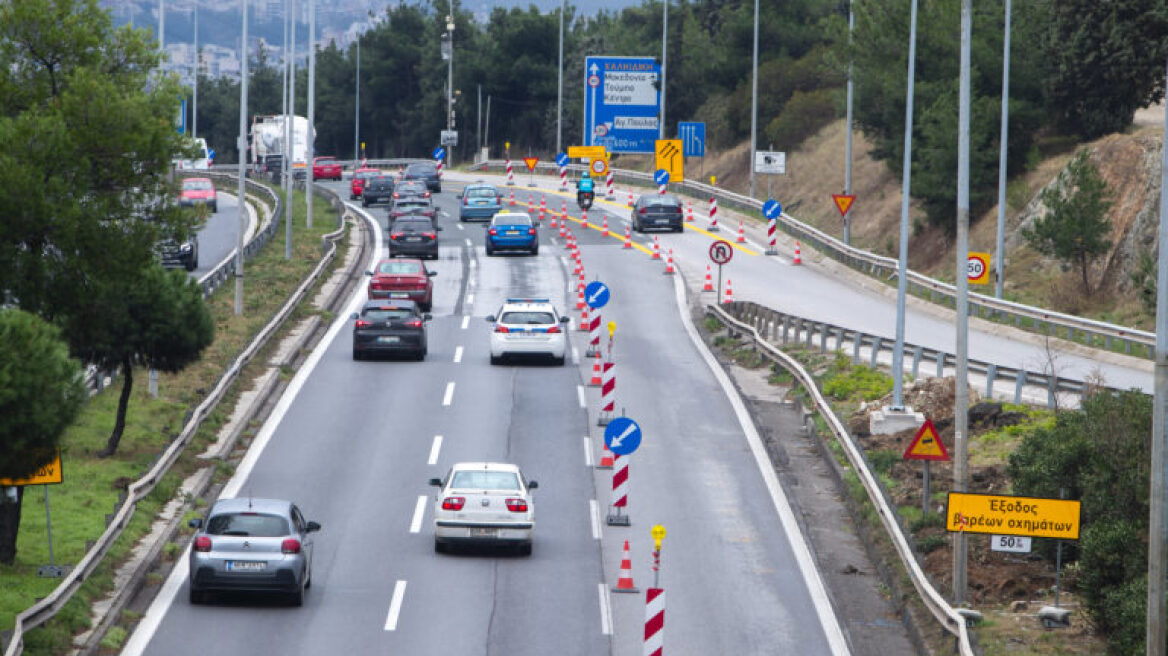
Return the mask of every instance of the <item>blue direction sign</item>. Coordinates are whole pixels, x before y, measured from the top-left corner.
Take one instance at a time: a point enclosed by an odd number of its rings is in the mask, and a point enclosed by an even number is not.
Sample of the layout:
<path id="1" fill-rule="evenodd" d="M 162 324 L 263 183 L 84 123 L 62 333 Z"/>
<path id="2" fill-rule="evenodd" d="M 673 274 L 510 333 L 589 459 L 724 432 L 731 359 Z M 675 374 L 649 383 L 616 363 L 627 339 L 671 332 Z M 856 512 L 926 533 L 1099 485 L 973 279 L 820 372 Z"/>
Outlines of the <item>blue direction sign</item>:
<path id="1" fill-rule="evenodd" d="M 638 448 L 642 438 L 642 433 L 639 425 L 632 419 L 625 417 L 617 417 L 610 420 L 605 429 L 604 439 L 607 447 L 613 454 L 622 456 L 631 454 Z"/>
<path id="2" fill-rule="evenodd" d="M 585 117 L 585 145 L 603 146 L 611 153 L 652 153 L 655 149 L 655 142 L 659 137 L 660 92 L 658 88 L 660 77 L 660 65 L 651 57 L 622 57 L 592 56 L 585 59 Z"/>
<path id="3" fill-rule="evenodd" d="M 446 155 L 446 150 L 442 147 L 438 147 L 433 150 L 432 155 L 433 159 L 438 160 L 444 159 Z"/>
<path id="4" fill-rule="evenodd" d="M 561 167 L 567 166 L 569 164 L 570 160 L 569 156 L 566 153 L 562 152 L 557 154 L 555 160 L 557 165 Z"/>
<path id="5" fill-rule="evenodd" d="M 782 207 L 780 203 L 774 199 L 770 199 L 764 203 L 762 208 L 764 216 L 769 219 L 773 219 L 779 217 L 782 213 Z"/>
<path id="6" fill-rule="evenodd" d="M 610 290 L 607 285 L 599 281 L 594 281 L 585 286 L 585 301 L 590 308 L 595 309 L 604 307 L 610 299 Z"/>
<path id="7" fill-rule="evenodd" d="M 658 169 L 654 175 L 654 179 L 657 184 L 660 185 L 668 184 L 670 179 L 668 171 L 664 169 Z"/>
<path id="8" fill-rule="evenodd" d="M 683 144 L 683 156 L 688 157 L 705 157 L 706 130 L 706 123 L 702 122 L 679 122 L 678 127 L 678 138 L 682 140 Z"/>

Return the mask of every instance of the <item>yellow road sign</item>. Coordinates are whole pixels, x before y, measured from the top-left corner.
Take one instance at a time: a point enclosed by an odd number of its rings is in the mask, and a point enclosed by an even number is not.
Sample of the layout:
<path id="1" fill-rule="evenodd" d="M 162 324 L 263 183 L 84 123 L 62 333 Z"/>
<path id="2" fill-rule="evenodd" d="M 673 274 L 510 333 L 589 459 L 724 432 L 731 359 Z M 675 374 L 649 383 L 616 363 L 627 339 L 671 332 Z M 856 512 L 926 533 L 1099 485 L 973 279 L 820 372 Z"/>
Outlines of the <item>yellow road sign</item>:
<path id="1" fill-rule="evenodd" d="M 607 323 L 607 327 L 610 338 L 613 337 L 616 329 L 616 325 L 615 321 L 610 321 Z"/>
<path id="2" fill-rule="evenodd" d="M 905 459 L 928 460 L 949 461 L 949 455 L 931 419 L 926 419 L 905 451 L 903 457 Z"/>
<path id="3" fill-rule="evenodd" d="M 569 146 L 567 152 L 569 158 L 576 159 L 605 159 L 607 156 L 605 146 Z"/>
<path id="4" fill-rule="evenodd" d="M 58 484 L 63 482 L 63 477 L 60 451 L 57 449 L 54 459 L 47 464 L 42 466 L 33 474 L 25 478 L 17 479 L 0 478 L 0 487 L 7 486 L 11 487 L 31 485 L 54 484 Z"/>
<path id="5" fill-rule="evenodd" d="M 666 535 L 666 528 L 662 525 L 658 524 L 653 526 L 651 529 L 651 537 L 653 538 L 655 545 L 655 549 L 659 551 L 661 547 L 662 540 Z"/>
<path id="6" fill-rule="evenodd" d="M 969 284 L 988 284 L 990 281 L 990 275 L 991 253 L 971 252 L 968 253 L 967 272 L 967 276 Z"/>
<path id="7" fill-rule="evenodd" d="M 947 531 L 960 532 L 1041 537 L 1078 540 L 1080 531 L 1080 502 L 1068 500 L 950 492 L 948 496 L 947 521 Z"/>
<path id="8" fill-rule="evenodd" d="M 589 166 L 592 176 L 599 177 L 607 176 L 609 170 L 607 158 L 603 157 L 599 158 L 595 158 L 590 161 Z"/>
<path id="9" fill-rule="evenodd" d="M 669 183 L 681 183 L 684 179 L 684 160 L 682 140 L 678 139 L 668 139 L 655 141 L 655 170 L 663 169 L 669 173 Z"/>

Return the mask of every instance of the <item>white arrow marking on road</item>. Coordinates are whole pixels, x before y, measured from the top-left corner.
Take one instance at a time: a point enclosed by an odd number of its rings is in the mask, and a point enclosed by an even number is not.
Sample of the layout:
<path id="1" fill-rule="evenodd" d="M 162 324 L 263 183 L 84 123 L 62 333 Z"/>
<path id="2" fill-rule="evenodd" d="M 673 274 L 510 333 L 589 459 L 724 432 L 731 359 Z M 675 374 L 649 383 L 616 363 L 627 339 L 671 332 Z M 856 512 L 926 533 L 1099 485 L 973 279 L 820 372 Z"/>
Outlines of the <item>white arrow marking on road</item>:
<path id="1" fill-rule="evenodd" d="M 407 583 L 405 580 L 397 580 L 395 586 L 386 622 L 384 628 L 385 631 L 394 631 L 396 628 Z"/>
<path id="2" fill-rule="evenodd" d="M 612 439 L 610 446 L 610 451 L 614 447 L 618 448 L 622 446 L 623 441 L 637 431 L 637 425 L 630 425 L 622 434 Z"/>

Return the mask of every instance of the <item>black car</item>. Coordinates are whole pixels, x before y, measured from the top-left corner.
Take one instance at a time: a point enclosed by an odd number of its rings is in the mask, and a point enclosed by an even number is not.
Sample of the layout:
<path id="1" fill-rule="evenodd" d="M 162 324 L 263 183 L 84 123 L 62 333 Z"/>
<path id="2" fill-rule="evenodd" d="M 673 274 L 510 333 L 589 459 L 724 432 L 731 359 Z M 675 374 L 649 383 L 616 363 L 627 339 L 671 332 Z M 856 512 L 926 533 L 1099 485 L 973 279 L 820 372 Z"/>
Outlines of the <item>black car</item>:
<path id="1" fill-rule="evenodd" d="M 394 199 L 419 198 L 429 198 L 431 194 L 425 181 L 415 179 L 409 180 L 403 179 L 397 185 L 394 191 Z"/>
<path id="2" fill-rule="evenodd" d="M 405 216 L 421 216 L 426 217 L 432 220 L 436 219 L 436 211 L 431 199 L 427 198 L 409 197 L 410 198 L 395 199 L 389 211 L 389 224 L 391 228 L 393 224 L 398 218 Z"/>
<path id="3" fill-rule="evenodd" d="M 161 263 L 164 268 L 183 268 L 189 272 L 195 270 L 199 264 L 199 247 L 197 234 L 193 233 L 186 239 L 180 240 L 166 239 L 158 242 L 155 248 L 156 253 Z"/>
<path id="4" fill-rule="evenodd" d="M 362 192 L 362 206 L 367 207 L 374 204 L 387 203 L 391 202 L 394 196 L 395 186 L 392 178 L 388 176 L 380 176 L 366 180 Z"/>
<path id="5" fill-rule="evenodd" d="M 684 228 L 684 220 L 682 204 L 678 197 L 672 194 L 658 194 L 648 193 L 640 196 L 632 209 L 632 230 L 639 232 L 643 232 L 649 229 L 662 229 L 682 232 Z"/>
<path id="6" fill-rule="evenodd" d="M 352 342 L 353 360 L 362 360 L 368 355 L 406 353 L 422 361 L 427 353 L 427 336 L 425 323 L 433 317 L 428 313 L 422 314 L 414 300 L 391 300 L 370 300 L 365 303 L 360 313 L 353 313 L 350 318 L 354 320 Z"/>
<path id="7" fill-rule="evenodd" d="M 426 162 L 411 164 L 407 166 L 402 176 L 402 180 L 421 180 L 425 182 L 428 189 L 436 193 L 441 192 L 441 181 L 435 164 Z"/>
<path id="8" fill-rule="evenodd" d="M 436 227 L 430 219 L 423 216 L 402 216 L 395 220 L 390 230 L 389 241 L 389 256 L 408 255 L 424 258 L 437 259 L 439 254 L 439 247 L 437 233 L 442 227 Z"/>

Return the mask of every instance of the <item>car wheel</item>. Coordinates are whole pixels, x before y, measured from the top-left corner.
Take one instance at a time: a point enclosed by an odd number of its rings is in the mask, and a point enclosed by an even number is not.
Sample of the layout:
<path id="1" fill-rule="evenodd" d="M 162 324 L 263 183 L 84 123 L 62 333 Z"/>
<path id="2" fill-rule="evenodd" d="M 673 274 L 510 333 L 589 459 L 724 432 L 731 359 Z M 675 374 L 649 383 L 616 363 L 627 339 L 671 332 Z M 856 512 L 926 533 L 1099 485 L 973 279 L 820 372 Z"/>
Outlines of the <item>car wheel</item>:
<path id="1" fill-rule="evenodd" d="M 211 209 L 213 213 L 217 213 L 218 210 L 217 203 L 212 203 Z"/>
<path id="2" fill-rule="evenodd" d="M 423 312 L 428 312 L 432 310 L 432 301 L 424 304 L 420 306 L 420 307 Z"/>
<path id="3" fill-rule="evenodd" d="M 531 251 L 531 255 L 536 256 L 538 255 L 539 251 L 538 245 L 537 247 L 534 247 Z"/>
<path id="4" fill-rule="evenodd" d="M 680 233 L 684 232 L 684 226 L 682 225 L 678 225 L 675 230 L 675 232 Z"/>
<path id="5" fill-rule="evenodd" d="M 490 364 L 492 365 L 496 365 L 500 364 L 502 360 L 501 356 L 497 356 L 492 354 L 490 357 Z"/>
<path id="6" fill-rule="evenodd" d="M 639 233 L 643 232 L 643 228 L 641 227 L 640 223 L 635 220 L 634 219 L 632 227 L 633 231 Z"/>
<path id="7" fill-rule="evenodd" d="M 434 542 L 434 551 L 437 553 L 448 553 L 448 546 L 444 543 L 436 539 Z"/>
<path id="8" fill-rule="evenodd" d="M 419 349 L 415 354 L 415 359 L 418 361 L 424 361 L 428 352 L 424 349 Z"/>
<path id="9" fill-rule="evenodd" d="M 519 545 L 517 549 L 518 554 L 524 556 L 528 556 L 532 555 L 533 545 L 530 541 Z"/>
<path id="10" fill-rule="evenodd" d="M 352 359 L 355 361 L 359 361 L 363 359 L 363 355 L 361 351 L 355 348 L 354 348 L 352 352 Z"/>
<path id="11" fill-rule="evenodd" d="M 488 246 L 486 249 L 486 255 L 489 256 L 495 256 L 495 250 Z"/>
<path id="12" fill-rule="evenodd" d="M 290 605 L 297 607 L 303 606 L 305 590 L 303 584 L 298 589 L 291 594 L 289 600 Z"/>
<path id="13" fill-rule="evenodd" d="M 194 605 L 198 605 L 204 603 L 205 598 L 203 592 L 195 589 L 193 586 L 189 586 L 189 600 L 190 604 Z"/>
<path id="14" fill-rule="evenodd" d="M 362 201 L 362 205 L 364 208 L 368 208 L 370 204 L 369 203 L 367 199 L 363 199 Z"/>
<path id="15" fill-rule="evenodd" d="M 553 358 L 553 363 L 557 366 L 563 366 L 566 361 L 566 356 L 561 356 Z"/>

